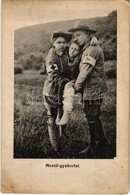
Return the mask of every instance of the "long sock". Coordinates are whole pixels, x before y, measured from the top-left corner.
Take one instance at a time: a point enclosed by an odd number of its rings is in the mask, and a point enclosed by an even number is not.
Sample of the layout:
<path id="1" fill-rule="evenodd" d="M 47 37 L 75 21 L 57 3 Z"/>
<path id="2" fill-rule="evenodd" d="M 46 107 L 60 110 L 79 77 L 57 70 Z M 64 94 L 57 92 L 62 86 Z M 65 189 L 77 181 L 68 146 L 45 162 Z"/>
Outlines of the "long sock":
<path id="1" fill-rule="evenodd" d="M 99 133 L 99 138 L 102 139 L 106 139 L 106 136 L 103 130 L 102 124 L 100 118 L 98 119 Z"/>
<path id="2" fill-rule="evenodd" d="M 98 139 L 98 135 L 99 137 L 98 132 L 98 123 L 96 122 L 90 123 L 89 121 L 88 125 L 89 124 L 90 133 L 91 143 L 92 146 L 96 146 L 96 142 Z"/>
<path id="3" fill-rule="evenodd" d="M 55 150 L 58 150 L 59 146 L 60 141 L 59 143 L 60 134 L 59 136 L 59 129 L 55 126 L 57 125 L 52 124 L 54 125 L 48 125 L 48 129 L 50 141 L 52 146 Z"/>

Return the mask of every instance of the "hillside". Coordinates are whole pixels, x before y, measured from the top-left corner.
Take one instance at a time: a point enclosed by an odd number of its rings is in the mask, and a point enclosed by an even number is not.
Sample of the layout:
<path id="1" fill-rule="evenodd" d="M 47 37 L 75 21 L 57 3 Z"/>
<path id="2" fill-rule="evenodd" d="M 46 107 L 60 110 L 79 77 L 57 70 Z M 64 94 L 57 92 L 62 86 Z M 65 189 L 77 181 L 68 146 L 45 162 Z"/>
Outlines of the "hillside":
<path id="1" fill-rule="evenodd" d="M 60 21 L 51 23 L 41 24 L 26 27 L 18 29 L 15 32 L 14 40 L 15 54 L 14 58 L 15 60 L 15 64 L 22 64 L 23 68 L 24 68 L 28 69 L 28 64 L 32 62 L 33 59 L 33 66 L 35 66 L 34 60 L 35 62 L 40 65 L 36 69 L 40 69 L 41 64 L 45 61 L 46 52 L 48 52 L 48 49 L 50 45 L 50 41 L 51 33 L 56 30 L 60 28 L 66 31 L 72 27 L 75 21 L 76 20 L 71 20 L 67 21 Z M 98 35 L 100 39 L 100 43 L 104 51 L 106 61 L 107 60 L 116 59 L 116 47 L 117 25 L 117 14 L 115 10 L 108 15 L 109 16 L 87 19 L 86 20 L 89 26 L 97 31 L 96 35 Z M 34 67 L 30 64 L 29 69 Z M 38 63 L 37 61 L 38 58 Z"/>

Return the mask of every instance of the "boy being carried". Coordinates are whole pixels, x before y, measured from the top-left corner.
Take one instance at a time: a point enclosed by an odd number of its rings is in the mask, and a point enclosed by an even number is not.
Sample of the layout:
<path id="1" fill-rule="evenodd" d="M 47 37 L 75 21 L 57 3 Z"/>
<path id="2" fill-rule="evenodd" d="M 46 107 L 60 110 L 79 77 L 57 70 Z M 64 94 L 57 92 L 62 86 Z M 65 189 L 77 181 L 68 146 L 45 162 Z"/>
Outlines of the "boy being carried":
<path id="1" fill-rule="evenodd" d="M 74 85 L 76 81 L 76 79 L 79 73 L 79 65 L 81 58 L 80 51 L 80 47 L 78 44 L 78 43 L 73 42 L 70 44 L 69 51 L 69 60 L 67 68 L 68 70 L 68 80 L 62 80 L 59 84 L 58 97 L 58 101 L 59 105 L 58 114 L 56 120 L 56 124 L 61 126 L 65 125 L 68 121 L 70 117 L 70 114 L 73 108 L 73 103 L 75 91 L 74 89 Z M 80 100 L 82 96 L 80 93 Z M 62 112 L 63 110 L 63 114 Z"/>

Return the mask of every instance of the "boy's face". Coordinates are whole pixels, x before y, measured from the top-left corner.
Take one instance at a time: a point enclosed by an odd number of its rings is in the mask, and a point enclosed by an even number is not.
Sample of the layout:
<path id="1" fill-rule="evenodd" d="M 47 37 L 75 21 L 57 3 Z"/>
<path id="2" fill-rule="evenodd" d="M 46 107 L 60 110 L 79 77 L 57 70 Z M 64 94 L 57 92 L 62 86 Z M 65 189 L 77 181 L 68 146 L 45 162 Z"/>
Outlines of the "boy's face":
<path id="1" fill-rule="evenodd" d="M 88 34 L 85 32 L 81 30 L 77 30 L 74 34 L 74 36 L 73 41 L 77 43 L 81 46 L 86 44 L 89 39 L 90 41 L 90 37 L 89 34 Z"/>
<path id="2" fill-rule="evenodd" d="M 66 41 L 63 37 L 59 37 L 54 41 L 53 46 L 54 46 L 56 50 L 63 52 L 66 47 Z"/>
<path id="3" fill-rule="evenodd" d="M 77 44 L 73 43 L 72 43 L 69 48 L 69 56 L 71 57 L 75 57 L 79 52 L 79 46 Z"/>

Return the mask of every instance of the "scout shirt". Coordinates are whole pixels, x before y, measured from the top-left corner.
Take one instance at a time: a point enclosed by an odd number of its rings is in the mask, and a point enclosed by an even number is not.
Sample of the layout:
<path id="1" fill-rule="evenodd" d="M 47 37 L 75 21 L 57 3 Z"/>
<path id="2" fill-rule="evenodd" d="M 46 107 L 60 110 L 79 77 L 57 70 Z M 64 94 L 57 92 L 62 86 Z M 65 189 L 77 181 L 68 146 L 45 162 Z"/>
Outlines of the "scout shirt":
<path id="1" fill-rule="evenodd" d="M 58 92 L 59 84 L 62 79 L 67 77 L 67 72 L 68 56 L 66 52 L 60 52 L 56 51 L 53 47 L 49 50 L 49 52 L 46 59 L 46 63 L 47 77 L 45 81 L 43 91 L 43 95 L 48 96 L 53 98 L 57 98 L 58 94 Z"/>
<path id="2" fill-rule="evenodd" d="M 75 88 L 78 92 L 82 87 L 84 92 L 83 95 L 84 100 L 93 100 L 100 99 L 104 97 L 107 91 L 107 87 L 105 74 L 104 69 L 104 57 L 103 52 L 99 45 L 95 46 L 86 45 L 83 49 L 83 52 L 80 64 L 79 66 L 80 72 L 77 79 L 75 84 Z"/>

